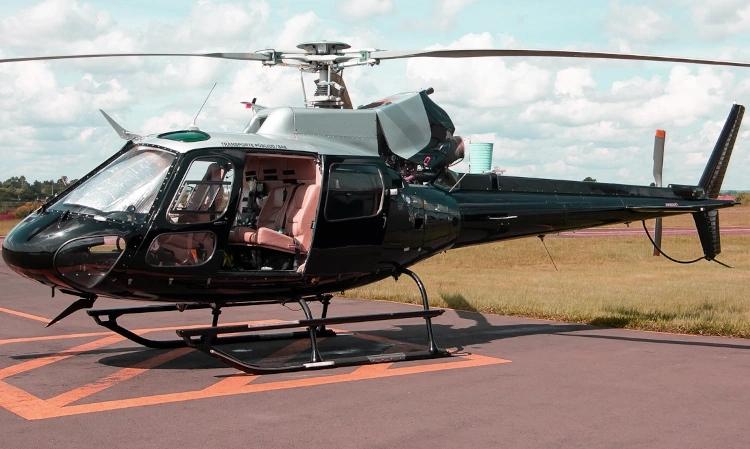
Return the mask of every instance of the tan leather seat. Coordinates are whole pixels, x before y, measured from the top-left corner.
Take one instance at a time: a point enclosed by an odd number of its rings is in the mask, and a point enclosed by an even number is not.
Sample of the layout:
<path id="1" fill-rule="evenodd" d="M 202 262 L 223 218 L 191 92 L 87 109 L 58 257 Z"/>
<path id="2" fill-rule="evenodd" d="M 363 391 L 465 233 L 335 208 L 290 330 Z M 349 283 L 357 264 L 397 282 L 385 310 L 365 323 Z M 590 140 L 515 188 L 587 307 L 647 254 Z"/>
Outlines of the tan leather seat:
<path id="1" fill-rule="evenodd" d="M 285 233 L 266 227 L 259 227 L 257 234 L 257 244 L 263 246 L 286 252 L 297 252 L 304 254 L 308 253 L 312 239 L 312 224 L 315 218 L 320 192 L 320 186 L 313 184 L 303 184 L 297 188 L 286 212 Z"/>
<path id="2" fill-rule="evenodd" d="M 273 228 L 280 228 L 283 217 L 279 216 L 282 212 L 284 206 L 285 190 L 289 190 L 291 186 L 280 186 L 270 190 L 267 198 L 258 216 L 257 221 L 258 228 L 264 227 Z M 235 227 L 230 232 L 229 239 L 230 243 L 238 243 L 257 244 L 257 238 L 258 230 L 250 227 Z"/>

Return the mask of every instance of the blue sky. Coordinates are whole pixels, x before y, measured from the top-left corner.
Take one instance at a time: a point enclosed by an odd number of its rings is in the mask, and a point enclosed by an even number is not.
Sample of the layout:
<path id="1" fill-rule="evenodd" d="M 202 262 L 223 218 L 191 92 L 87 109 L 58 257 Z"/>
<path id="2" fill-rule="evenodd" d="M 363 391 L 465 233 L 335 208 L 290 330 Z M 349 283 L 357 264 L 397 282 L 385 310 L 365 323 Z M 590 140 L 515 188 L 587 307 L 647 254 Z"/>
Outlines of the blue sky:
<path id="1" fill-rule="evenodd" d="M 459 0 L 448 1 L 346 0 L 312 1 L 115 1 L 51 0 L 37 2 L 8 0 L 0 3 L 0 56 L 5 57 L 96 52 L 158 51 L 249 51 L 265 48 L 292 48 L 301 41 L 321 39 L 342 40 L 354 46 L 393 49 L 497 47 L 612 51 L 730 59 L 750 61 L 750 4 L 744 1 L 724 0 L 709 2 L 678 0 L 592 2 L 586 1 L 551 2 Z M 395 92 L 435 87 L 434 98 L 451 114 L 461 135 L 496 143 L 493 164 L 514 175 L 577 179 L 591 176 L 601 181 L 646 184 L 651 183 L 651 157 L 654 129 L 667 129 L 665 183 L 695 184 L 732 103 L 750 104 L 750 69 L 712 68 L 674 64 L 509 58 L 501 59 L 391 61 L 372 68 L 348 68 L 345 75 L 355 104 L 362 104 Z M 109 60 L 6 64 L 0 67 L 0 179 L 22 174 L 32 179 L 82 175 L 122 145 L 98 113 L 98 107 L 108 111 L 132 131 L 148 133 L 186 127 L 214 81 L 219 83 L 199 122 L 203 129 L 240 130 L 249 117 L 238 102 L 256 97 L 262 105 L 302 105 L 298 73 L 291 69 L 267 68 L 247 62 L 176 58 L 130 58 Z M 750 125 L 744 125 L 724 187 L 750 190 Z"/>

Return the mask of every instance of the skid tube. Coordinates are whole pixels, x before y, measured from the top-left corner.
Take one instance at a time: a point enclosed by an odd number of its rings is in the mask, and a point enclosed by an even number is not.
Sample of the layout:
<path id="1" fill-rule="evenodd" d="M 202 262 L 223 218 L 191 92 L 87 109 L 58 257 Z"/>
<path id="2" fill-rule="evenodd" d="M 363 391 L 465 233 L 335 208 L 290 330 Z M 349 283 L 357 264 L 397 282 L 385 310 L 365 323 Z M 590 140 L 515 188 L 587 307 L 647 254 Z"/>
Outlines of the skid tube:
<path id="1" fill-rule="evenodd" d="M 353 366 L 411 360 L 427 359 L 451 356 L 449 352 L 438 347 L 435 341 L 430 319 L 445 313 L 443 309 L 430 309 L 427 294 L 423 284 L 417 275 L 409 270 L 400 268 L 398 275 L 405 274 L 413 279 L 420 291 L 423 306 L 423 310 L 413 311 L 333 317 L 325 317 L 327 303 L 323 302 L 324 310 L 322 318 L 314 318 L 308 304 L 308 299 L 302 298 L 297 299 L 306 319 L 265 325 L 248 325 L 216 326 L 177 330 L 177 334 L 182 337 L 186 345 L 193 347 L 220 360 L 226 364 L 244 372 L 252 374 L 265 374 L 311 370 L 348 366 Z M 383 354 L 359 356 L 325 360 L 318 349 L 317 339 L 320 331 L 329 325 L 352 323 L 405 319 L 406 318 L 424 318 L 427 337 L 427 349 L 421 351 L 399 352 Z M 240 360 L 229 352 L 216 347 L 218 342 L 226 342 L 230 337 L 218 337 L 227 334 L 244 334 L 249 337 L 255 332 L 292 329 L 306 328 L 306 333 L 310 341 L 310 361 L 306 363 L 290 364 L 279 366 L 265 366 Z"/>
<path id="2" fill-rule="evenodd" d="M 144 337 L 122 326 L 117 320 L 120 316 L 129 315 L 192 310 L 211 309 L 212 317 L 211 328 L 217 328 L 218 320 L 222 308 L 274 304 L 285 304 L 286 300 L 267 300 L 263 301 L 247 301 L 222 304 L 180 304 L 153 305 L 136 307 L 88 310 L 87 313 L 97 324 L 134 342 L 149 348 L 158 349 L 169 349 L 187 347 L 186 340 L 182 338 L 171 340 L 155 340 Z M 285 333 L 237 336 L 218 338 L 212 343 L 218 345 L 246 342 L 276 340 L 298 338 L 307 338 L 309 334 L 305 331 Z M 322 295 L 308 298 L 307 301 L 320 301 L 323 305 L 322 317 L 326 316 L 332 295 Z M 334 332 L 322 326 L 316 330 L 316 336 L 335 336 Z"/>

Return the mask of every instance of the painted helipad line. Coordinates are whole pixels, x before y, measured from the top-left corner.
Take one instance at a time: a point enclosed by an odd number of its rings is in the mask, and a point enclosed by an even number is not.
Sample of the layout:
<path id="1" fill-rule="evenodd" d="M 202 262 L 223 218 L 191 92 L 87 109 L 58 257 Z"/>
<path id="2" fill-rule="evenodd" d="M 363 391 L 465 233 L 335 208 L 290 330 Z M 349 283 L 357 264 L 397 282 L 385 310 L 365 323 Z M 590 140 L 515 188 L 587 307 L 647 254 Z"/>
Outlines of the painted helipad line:
<path id="1" fill-rule="evenodd" d="M 183 356 L 193 350 L 182 348 L 162 352 L 148 359 L 117 371 L 85 385 L 75 387 L 52 398 L 43 399 L 9 383 L 9 377 L 35 370 L 74 356 L 123 341 L 123 337 L 112 333 L 93 341 L 77 345 L 57 353 L 26 361 L 0 369 L 0 407 L 28 420 L 36 420 L 83 414 L 227 396 L 256 393 L 372 379 L 509 363 L 509 360 L 474 354 L 454 357 L 441 362 L 426 362 L 421 364 L 401 366 L 391 363 L 361 366 L 350 372 L 338 374 L 325 374 L 289 380 L 265 382 L 270 376 L 259 376 L 240 374 L 224 378 L 203 389 L 80 404 L 76 402 L 138 376 L 151 369 Z M 84 336 L 101 336 L 101 333 L 92 333 L 39 337 L 30 337 L 40 339 L 72 339 Z M 290 356 L 301 348 L 299 342 L 292 342 L 274 354 Z M 178 328 L 185 328 L 190 326 L 138 329 L 139 334 Z M 0 343 L 29 341 L 28 339 L 0 339 Z M 381 337 L 362 335 L 362 339 L 386 341 Z M 265 378 L 263 383 L 254 383 L 259 377 Z"/>
<path id="2" fill-rule="evenodd" d="M 51 320 L 47 318 L 19 311 L 0 307 L 0 313 L 4 313 L 10 315 L 24 318 L 35 321 L 47 323 Z"/>

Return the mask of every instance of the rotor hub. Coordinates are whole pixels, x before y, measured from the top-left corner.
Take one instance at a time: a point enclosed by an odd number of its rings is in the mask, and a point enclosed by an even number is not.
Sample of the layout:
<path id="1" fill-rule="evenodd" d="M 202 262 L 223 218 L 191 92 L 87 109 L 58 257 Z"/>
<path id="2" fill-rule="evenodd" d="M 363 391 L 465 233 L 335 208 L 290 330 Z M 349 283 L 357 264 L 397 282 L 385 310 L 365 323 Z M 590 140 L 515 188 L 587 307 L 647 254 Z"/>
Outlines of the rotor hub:
<path id="1" fill-rule="evenodd" d="M 345 103 L 342 98 L 345 88 L 339 73 L 343 70 L 339 65 L 340 61 L 335 57 L 346 55 L 341 51 L 351 48 L 349 44 L 324 40 L 301 43 L 296 47 L 306 52 L 308 56 L 321 58 L 308 59 L 305 71 L 318 73 L 318 78 L 315 82 L 316 88 L 313 97 L 307 101 L 307 106 L 322 108 L 341 108 Z"/>
<path id="2" fill-rule="evenodd" d="M 351 48 L 351 45 L 341 42 L 324 41 L 316 41 L 301 43 L 296 47 L 310 54 L 319 55 L 326 55 L 339 54 L 339 51 Z"/>

